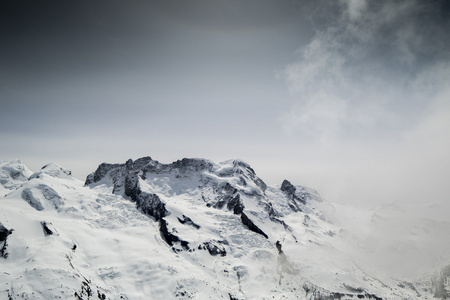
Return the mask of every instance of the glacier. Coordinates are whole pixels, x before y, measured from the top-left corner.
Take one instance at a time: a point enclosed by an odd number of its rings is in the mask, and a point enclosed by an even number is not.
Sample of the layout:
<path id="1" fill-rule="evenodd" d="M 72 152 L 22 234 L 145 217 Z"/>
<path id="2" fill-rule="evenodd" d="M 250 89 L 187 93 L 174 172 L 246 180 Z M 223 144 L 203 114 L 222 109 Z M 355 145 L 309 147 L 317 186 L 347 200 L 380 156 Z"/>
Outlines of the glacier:
<path id="1" fill-rule="evenodd" d="M 380 273 L 364 254 L 377 246 L 373 243 L 360 244 L 355 231 L 337 222 L 339 218 L 356 218 L 363 214 L 351 208 L 346 216 L 340 207 L 326 201 L 313 189 L 285 181 L 278 185 L 268 186 L 248 164 L 238 159 L 217 163 L 206 159 L 186 158 L 165 165 L 148 156 L 123 163 L 103 163 L 83 181 L 74 178 L 70 171 L 54 163 L 47 164 L 37 172 L 32 172 L 19 160 L 0 164 L 0 299 L 318 299 L 450 299 L 450 274 L 448 264 L 441 263 L 418 278 L 402 278 Z M 380 212 L 370 215 L 372 223 L 382 228 L 384 215 Z M 439 231 L 435 222 L 429 228 Z M 426 233 L 413 232 L 416 237 Z"/>

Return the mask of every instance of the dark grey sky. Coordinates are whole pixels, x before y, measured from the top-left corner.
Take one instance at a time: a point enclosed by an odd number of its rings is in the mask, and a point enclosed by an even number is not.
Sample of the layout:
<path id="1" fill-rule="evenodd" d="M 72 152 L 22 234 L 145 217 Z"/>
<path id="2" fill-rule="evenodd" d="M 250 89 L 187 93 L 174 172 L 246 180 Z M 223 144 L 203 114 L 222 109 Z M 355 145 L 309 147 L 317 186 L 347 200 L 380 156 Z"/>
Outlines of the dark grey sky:
<path id="1" fill-rule="evenodd" d="M 183 157 L 204 157 L 216 160 L 240 158 L 250 163 L 262 178 L 272 185 L 287 177 L 294 182 L 315 187 L 332 200 L 360 201 L 361 196 L 399 198 L 430 194 L 429 190 L 438 190 L 435 197 L 450 196 L 450 191 L 440 178 L 448 178 L 450 145 L 449 136 L 449 73 L 450 18 L 448 1 L 425 0 L 368 1 L 362 0 L 216 1 L 6 1 L 0 6 L 0 160 L 19 158 L 33 170 L 50 161 L 56 162 L 74 171 L 75 176 L 82 179 L 102 161 L 117 162 L 148 155 L 165 163 Z M 425 187 L 412 193 L 408 188 L 419 182 Z M 387 192 L 379 192 L 378 185 L 386 185 Z"/>
<path id="2" fill-rule="evenodd" d="M 304 7 L 286 2 L 280 5 L 269 1 L 250 1 L 245 3 L 218 1 L 136 1 L 132 2 L 114 1 L 72 1 L 62 3 L 58 1 L 38 3 L 10 1 L 2 12 L 1 84 L 2 94 L 2 128 L 22 132 L 37 131 L 39 135 L 74 134 L 86 134 L 86 129 L 115 130 L 129 135 L 134 123 L 134 133 L 150 131 L 139 129 L 146 126 L 161 126 L 164 122 L 168 128 L 189 134 L 199 126 L 212 127 L 207 123 L 237 121 L 245 117 L 251 118 L 255 114 L 247 112 L 263 105 L 268 112 L 272 107 L 273 99 L 284 92 L 283 82 L 274 80 L 274 71 L 282 68 L 293 59 L 295 50 L 313 35 L 303 16 Z M 20 114 L 26 121 L 10 127 Z M 180 128 L 180 118 L 186 122 Z M 235 109 L 238 104 L 243 109 Z"/>

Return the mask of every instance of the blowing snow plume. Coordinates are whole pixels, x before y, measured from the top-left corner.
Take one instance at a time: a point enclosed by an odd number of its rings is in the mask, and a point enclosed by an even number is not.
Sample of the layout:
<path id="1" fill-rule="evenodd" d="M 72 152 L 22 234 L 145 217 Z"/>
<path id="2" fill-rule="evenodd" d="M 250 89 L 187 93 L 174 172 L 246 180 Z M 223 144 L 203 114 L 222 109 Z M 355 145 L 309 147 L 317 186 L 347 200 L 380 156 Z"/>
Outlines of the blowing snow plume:
<path id="1" fill-rule="evenodd" d="M 321 14 L 326 15 L 316 27 L 317 31 L 309 43 L 298 50 L 297 60 L 287 66 L 280 74 L 287 84 L 292 96 L 292 103 L 285 115 L 280 119 L 286 134 L 290 137 L 307 141 L 304 146 L 317 156 L 314 166 L 320 169 L 320 184 L 316 185 L 329 200 L 338 202 L 338 221 L 353 232 L 348 239 L 366 248 L 367 260 L 398 275 L 418 276 L 424 269 L 441 264 L 448 259 L 447 251 L 450 240 L 447 232 L 450 228 L 444 212 L 449 211 L 450 187 L 446 182 L 450 175 L 450 89 L 447 84 L 450 80 L 450 22 L 448 6 L 445 1 L 400 0 L 396 1 L 364 1 L 342 0 L 323 3 Z M 345 202 L 361 207 L 358 213 L 351 208 L 347 214 Z M 409 261 L 416 261 L 413 268 Z M 312 16 L 312 22 L 318 19 Z"/>
<path id="2" fill-rule="evenodd" d="M 322 25 L 308 45 L 299 50 L 297 61 L 287 66 L 282 75 L 298 100 L 287 115 L 284 124 L 286 131 L 292 134 L 299 132 L 325 139 L 340 135 L 357 136 L 360 131 L 372 133 L 381 125 L 396 131 L 400 130 L 410 123 L 418 123 L 428 108 L 436 104 L 437 98 L 446 88 L 450 73 L 449 56 L 450 41 L 448 37 L 449 22 L 441 8 L 443 4 L 438 1 L 403 0 L 397 1 L 362 1 L 341 0 L 328 5 L 331 11 L 332 7 L 339 12 L 334 16 L 330 14 L 328 22 Z"/>

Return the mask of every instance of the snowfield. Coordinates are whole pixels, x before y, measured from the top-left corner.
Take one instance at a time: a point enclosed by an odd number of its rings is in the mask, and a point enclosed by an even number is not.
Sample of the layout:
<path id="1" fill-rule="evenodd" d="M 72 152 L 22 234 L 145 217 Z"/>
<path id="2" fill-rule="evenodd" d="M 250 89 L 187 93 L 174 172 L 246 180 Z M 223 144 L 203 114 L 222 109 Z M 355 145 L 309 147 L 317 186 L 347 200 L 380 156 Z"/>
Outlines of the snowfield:
<path id="1" fill-rule="evenodd" d="M 445 220 L 420 220 L 401 214 L 399 209 L 385 206 L 366 210 L 328 203 L 314 190 L 285 181 L 281 185 L 267 186 L 247 163 L 236 160 L 216 163 L 203 159 L 183 159 L 166 165 L 147 157 L 121 164 L 102 164 L 83 182 L 72 177 L 70 171 L 52 163 L 33 173 L 19 161 L 0 162 L 0 299 L 343 299 L 450 299 L 449 221 Z"/>

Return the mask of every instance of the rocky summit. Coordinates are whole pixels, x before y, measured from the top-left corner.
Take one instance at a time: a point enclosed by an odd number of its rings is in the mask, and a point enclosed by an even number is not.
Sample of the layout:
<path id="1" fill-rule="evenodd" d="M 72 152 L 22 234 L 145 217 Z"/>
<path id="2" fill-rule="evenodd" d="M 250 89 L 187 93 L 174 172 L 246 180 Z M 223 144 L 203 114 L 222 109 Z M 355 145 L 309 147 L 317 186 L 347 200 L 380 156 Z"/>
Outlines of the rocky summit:
<path id="1" fill-rule="evenodd" d="M 149 157 L 114 164 L 103 163 L 82 182 L 72 177 L 71 171 L 51 162 L 34 174 L 19 161 L 0 163 L 0 181 L 2 192 L 0 218 L 0 299 L 324 299 L 450 299 L 448 267 L 443 266 L 415 281 L 396 278 L 377 273 L 359 257 L 363 250 L 348 243 L 349 231 L 333 221 L 337 212 L 333 205 L 322 199 L 317 191 L 285 180 L 279 185 L 267 185 L 246 162 L 231 160 L 219 163 L 203 159 L 184 158 L 169 164 L 163 164 Z"/>

